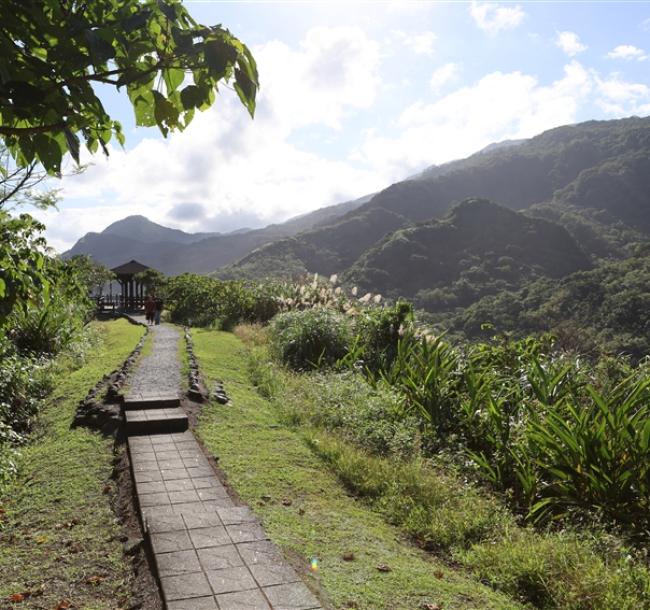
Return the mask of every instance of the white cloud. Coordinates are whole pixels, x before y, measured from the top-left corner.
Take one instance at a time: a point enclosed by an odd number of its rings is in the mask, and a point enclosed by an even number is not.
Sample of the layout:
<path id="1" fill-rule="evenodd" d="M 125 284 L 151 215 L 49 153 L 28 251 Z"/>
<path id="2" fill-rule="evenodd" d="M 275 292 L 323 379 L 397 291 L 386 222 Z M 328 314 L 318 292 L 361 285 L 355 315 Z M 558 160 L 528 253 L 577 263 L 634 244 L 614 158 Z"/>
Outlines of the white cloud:
<path id="1" fill-rule="evenodd" d="M 641 61 L 648 59 L 648 56 L 643 49 L 641 49 L 632 45 L 619 45 L 607 54 L 608 59 L 636 60 Z"/>
<path id="2" fill-rule="evenodd" d="M 421 55 L 432 55 L 434 51 L 433 46 L 437 36 L 432 31 L 426 31 L 417 34 L 407 35 L 404 41 L 405 46 L 411 50 L 416 54 Z"/>
<path id="3" fill-rule="evenodd" d="M 430 85 L 433 90 L 437 92 L 446 84 L 452 80 L 457 76 L 459 69 L 457 63 L 450 62 L 442 66 L 434 71 L 430 80 Z"/>
<path id="4" fill-rule="evenodd" d="M 130 214 L 143 214 L 155 221 L 187 230 L 228 230 L 239 216 L 244 225 L 269 223 L 367 193 L 385 185 L 373 171 L 353 167 L 344 161 L 328 160 L 305 150 L 294 142 L 306 128 L 336 134 L 350 114 L 373 106 L 381 83 L 378 77 L 379 45 L 357 27 L 312 28 L 296 48 L 275 40 L 253 50 L 258 63 L 262 80 L 255 121 L 251 121 L 233 93 L 226 90 L 210 110 L 199 114 L 184 132 L 174 134 L 166 140 L 145 138 L 129 151 L 113 149 L 108 160 L 98 155 L 92 158 L 93 165 L 82 175 L 62 179 L 64 200 L 61 213 L 49 216 L 49 235 L 58 248 L 66 247 L 87 230 L 101 230 L 112 221 Z M 172 211 L 185 203 L 197 204 L 207 211 L 204 218 L 180 219 Z"/>
<path id="5" fill-rule="evenodd" d="M 418 102 L 408 107 L 401 115 L 398 125 L 400 133 L 394 138 L 370 133 L 363 145 L 356 153 L 355 158 L 382 169 L 386 176 L 396 177 L 407 168 L 413 173 L 432 163 L 440 163 L 467 156 L 492 142 L 515 138 L 530 137 L 544 130 L 576 121 L 581 102 L 587 101 L 593 88 L 593 77 L 579 62 L 573 61 L 564 67 L 564 75 L 549 85 L 541 85 L 535 77 L 519 72 L 504 73 L 496 72 L 488 74 L 473 84 L 459 89 L 433 103 Z"/>
<path id="6" fill-rule="evenodd" d="M 598 95 L 597 103 L 605 113 L 617 117 L 621 117 L 633 114 L 640 115 L 650 114 L 650 87 L 641 83 L 633 83 L 625 81 L 620 74 L 615 73 L 605 80 L 595 76 Z"/>
<path id="7" fill-rule="evenodd" d="M 478 2 L 474 0 L 471 4 L 470 9 L 470 14 L 478 27 L 490 34 L 496 34 L 501 31 L 514 28 L 521 24 L 526 15 L 522 8 L 518 5 L 505 7 L 496 3 L 486 2 Z"/>
<path id="8" fill-rule="evenodd" d="M 588 47 L 580 41 L 579 37 L 576 33 L 569 31 L 561 31 L 557 32 L 555 44 L 565 53 L 569 56 L 572 57 L 586 50 Z"/>

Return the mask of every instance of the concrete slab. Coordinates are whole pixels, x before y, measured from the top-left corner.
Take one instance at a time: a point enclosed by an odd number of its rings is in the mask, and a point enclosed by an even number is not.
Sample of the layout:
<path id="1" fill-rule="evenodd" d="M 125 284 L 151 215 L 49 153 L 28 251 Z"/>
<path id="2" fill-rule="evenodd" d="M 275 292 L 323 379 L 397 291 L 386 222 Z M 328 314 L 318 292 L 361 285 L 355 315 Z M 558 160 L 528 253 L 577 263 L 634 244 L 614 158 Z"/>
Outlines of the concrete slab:
<path id="1" fill-rule="evenodd" d="M 220 610 L 268 610 L 271 608 L 258 588 L 254 590 L 217 595 L 216 597 Z"/>
<path id="2" fill-rule="evenodd" d="M 274 610 L 315 610 L 320 608 L 320 603 L 304 584 L 295 582 L 297 583 L 284 584 L 266 587 L 262 588 L 271 603 Z"/>
<path id="3" fill-rule="evenodd" d="M 208 596 L 211 595 L 211 589 L 205 574 L 202 572 L 196 572 L 177 576 L 160 577 L 160 580 L 164 598 L 167 602 L 176 600 Z"/>
<path id="4" fill-rule="evenodd" d="M 215 594 L 221 594 L 256 589 L 257 585 L 250 572 L 245 566 L 226 568 L 219 570 L 207 571 L 206 574 L 211 587 Z"/>

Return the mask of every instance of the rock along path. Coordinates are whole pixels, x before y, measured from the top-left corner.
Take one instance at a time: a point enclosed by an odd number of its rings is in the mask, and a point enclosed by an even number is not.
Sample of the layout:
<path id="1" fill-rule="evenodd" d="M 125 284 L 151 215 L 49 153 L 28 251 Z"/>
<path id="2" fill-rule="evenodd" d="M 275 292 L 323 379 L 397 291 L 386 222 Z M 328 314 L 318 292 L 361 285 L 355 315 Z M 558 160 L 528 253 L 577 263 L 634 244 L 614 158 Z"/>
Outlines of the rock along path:
<path id="1" fill-rule="evenodd" d="M 187 419 L 180 406 L 179 396 L 181 372 L 178 356 L 179 331 L 174 327 L 164 324 L 153 328 L 153 351 L 143 358 L 130 379 L 129 392 L 125 398 L 128 444 L 139 509 L 147 541 L 151 546 L 164 601 L 168 610 L 322 610 L 321 605 L 283 558 L 280 551 L 267 537 L 261 525 L 248 506 L 235 506 L 202 451 L 192 432 L 187 429 Z"/>

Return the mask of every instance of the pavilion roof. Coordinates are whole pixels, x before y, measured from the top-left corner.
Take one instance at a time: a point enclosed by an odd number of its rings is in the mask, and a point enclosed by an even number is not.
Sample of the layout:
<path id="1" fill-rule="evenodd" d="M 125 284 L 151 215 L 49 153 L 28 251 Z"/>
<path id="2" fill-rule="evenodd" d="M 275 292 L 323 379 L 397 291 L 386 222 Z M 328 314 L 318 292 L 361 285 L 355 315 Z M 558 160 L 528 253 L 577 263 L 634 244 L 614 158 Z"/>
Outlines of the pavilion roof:
<path id="1" fill-rule="evenodd" d="M 117 275 L 132 275 L 146 270 L 151 268 L 135 260 L 130 261 L 110 270 Z"/>

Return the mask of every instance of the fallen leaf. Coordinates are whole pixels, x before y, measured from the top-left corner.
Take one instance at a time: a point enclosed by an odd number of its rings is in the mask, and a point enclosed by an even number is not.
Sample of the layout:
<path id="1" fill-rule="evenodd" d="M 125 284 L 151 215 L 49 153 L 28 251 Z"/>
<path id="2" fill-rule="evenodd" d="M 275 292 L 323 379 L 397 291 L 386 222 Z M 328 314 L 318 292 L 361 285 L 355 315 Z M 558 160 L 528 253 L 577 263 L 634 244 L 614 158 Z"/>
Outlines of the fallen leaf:
<path id="1" fill-rule="evenodd" d="M 353 552 L 349 552 L 342 555 L 342 559 L 345 561 L 353 561 L 355 560 L 355 556 Z"/>
<path id="2" fill-rule="evenodd" d="M 282 500 L 282 504 L 285 506 L 291 506 L 292 504 L 292 500 L 287 498 L 286 498 Z"/>
<path id="3" fill-rule="evenodd" d="M 68 600 L 61 600 L 57 605 L 54 610 L 67 610 L 73 608 L 72 603 Z"/>
<path id="4" fill-rule="evenodd" d="M 96 585 L 100 583 L 105 580 L 105 577 L 95 575 L 86 579 L 86 583 Z"/>
<path id="5" fill-rule="evenodd" d="M 22 593 L 17 593 L 9 595 L 8 599 L 12 602 L 17 603 L 24 601 L 25 597 L 26 596 Z"/>
<path id="6" fill-rule="evenodd" d="M 389 566 L 385 564 L 380 564 L 376 566 L 376 569 L 381 572 L 391 572 L 392 570 L 393 569 Z"/>
<path id="7" fill-rule="evenodd" d="M 435 603 L 426 603 L 426 602 L 420 605 L 422 610 L 441 610 L 441 606 Z"/>

